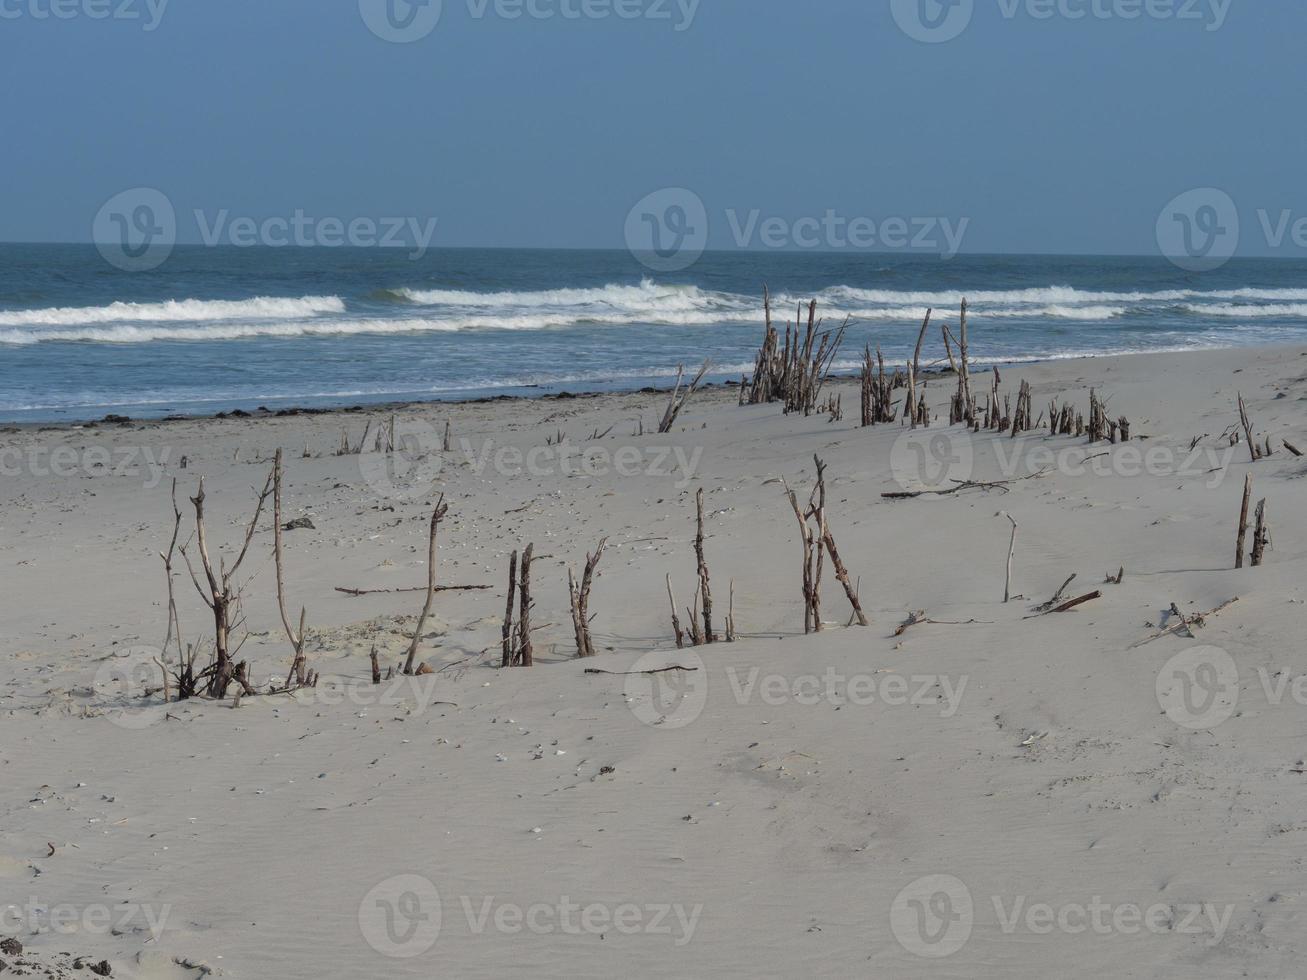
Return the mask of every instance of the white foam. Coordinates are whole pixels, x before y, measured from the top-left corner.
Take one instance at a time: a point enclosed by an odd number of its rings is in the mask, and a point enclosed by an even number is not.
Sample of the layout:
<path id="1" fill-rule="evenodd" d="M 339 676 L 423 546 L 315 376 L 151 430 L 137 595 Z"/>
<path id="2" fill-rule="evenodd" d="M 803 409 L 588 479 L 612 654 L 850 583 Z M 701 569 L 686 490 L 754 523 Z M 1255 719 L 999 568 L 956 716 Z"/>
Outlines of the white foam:
<path id="1" fill-rule="evenodd" d="M 344 300 L 334 296 L 322 297 L 307 296 L 300 298 L 280 298 L 262 297 L 246 300 L 173 300 L 157 303 L 137 303 L 115 302 L 106 306 L 79 308 L 66 307 L 19 311 L 0 312 L 0 326 L 62 326 L 124 322 L 177 322 L 246 319 L 284 319 L 345 312 Z"/>
<path id="2" fill-rule="evenodd" d="M 1265 317 L 1307 317 L 1307 304 L 1299 303 L 1292 303 L 1252 305 L 1224 304 L 1199 305 L 1193 304 L 1185 306 L 1186 311 L 1201 315 L 1248 318 Z"/>

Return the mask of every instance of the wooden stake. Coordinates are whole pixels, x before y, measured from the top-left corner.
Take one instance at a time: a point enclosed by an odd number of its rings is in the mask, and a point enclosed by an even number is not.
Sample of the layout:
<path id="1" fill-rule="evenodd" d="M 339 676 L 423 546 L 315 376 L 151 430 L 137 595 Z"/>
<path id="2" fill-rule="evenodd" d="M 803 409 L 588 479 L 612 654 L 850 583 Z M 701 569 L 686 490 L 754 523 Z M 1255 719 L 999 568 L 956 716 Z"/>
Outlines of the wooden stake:
<path id="1" fill-rule="evenodd" d="M 684 633 L 677 612 L 677 606 L 675 597 L 673 593 L 670 573 L 666 578 L 667 590 L 669 599 L 671 606 L 671 616 L 676 639 L 677 649 L 684 649 Z"/>
<path id="2" fill-rule="evenodd" d="M 1007 556 L 1004 604 L 1008 603 L 1011 598 L 1011 584 L 1017 534 L 1019 525 L 1011 515 L 1004 514 L 1011 523 L 1012 529 L 1009 551 Z"/>
<path id="3" fill-rule="evenodd" d="M 444 502 L 443 493 L 437 501 L 430 521 L 428 563 L 428 583 L 425 602 L 417 622 L 407 655 L 403 673 L 412 676 L 425 622 L 430 613 L 436 591 L 437 537 L 439 523 L 448 512 L 448 506 Z"/>
<path id="4" fill-rule="evenodd" d="M 530 574 L 534 548 L 534 544 L 528 544 L 522 556 L 520 568 L 519 591 L 520 600 L 519 609 L 517 662 L 523 667 L 533 667 L 533 647 L 530 623 L 530 612 L 532 603 L 530 595 Z"/>
<path id="5" fill-rule="evenodd" d="M 1267 502 L 1265 498 L 1258 502 L 1256 510 L 1256 520 L 1251 560 L 1252 567 L 1260 567 L 1263 563 L 1265 551 L 1270 543 L 1270 535 L 1267 517 Z"/>
<path id="6" fill-rule="evenodd" d="M 1252 474 L 1246 475 L 1238 527 L 1236 549 L 1236 561 L 1235 568 L 1240 569 L 1244 567 L 1245 551 L 1245 545 L 1253 485 Z"/>
<path id="7" fill-rule="evenodd" d="M 704 525 L 704 489 L 698 488 L 696 495 L 697 529 L 695 543 L 698 576 L 702 605 L 704 643 L 712 644 L 715 640 L 712 623 L 712 601 L 708 567 L 706 561 L 704 543 L 705 538 Z"/>
<path id="8" fill-rule="evenodd" d="M 508 579 L 507 602 L 502 632 L 502 667 L 506 668 L 514 666 L 515 652 L 513 640 L 514 608 L 515 604 L 517 581 L 518 551 L 514 550 L 511 555 Z"/>

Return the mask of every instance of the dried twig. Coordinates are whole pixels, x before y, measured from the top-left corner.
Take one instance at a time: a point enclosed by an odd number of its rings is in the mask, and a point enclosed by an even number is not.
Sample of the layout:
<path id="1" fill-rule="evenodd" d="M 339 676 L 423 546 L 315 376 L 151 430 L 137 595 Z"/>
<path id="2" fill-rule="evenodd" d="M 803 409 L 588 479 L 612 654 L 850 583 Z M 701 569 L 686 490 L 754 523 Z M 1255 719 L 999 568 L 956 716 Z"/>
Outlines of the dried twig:
<path id="1" fill-rule="evenodd" d="M 407 675 L 413 675 L 415 662 L 419 648 L 425 622 L 430 613 L 436 591 L 437 547 L 437 535 L 439 523 L 448 512 L 448 505 L 444 503 L 444 496 L 442 493 L 434 508 L 430 523 L 428 561 L 428 583 L 424 605 L 417 621 L 407 655 L 403 672 Z"/>

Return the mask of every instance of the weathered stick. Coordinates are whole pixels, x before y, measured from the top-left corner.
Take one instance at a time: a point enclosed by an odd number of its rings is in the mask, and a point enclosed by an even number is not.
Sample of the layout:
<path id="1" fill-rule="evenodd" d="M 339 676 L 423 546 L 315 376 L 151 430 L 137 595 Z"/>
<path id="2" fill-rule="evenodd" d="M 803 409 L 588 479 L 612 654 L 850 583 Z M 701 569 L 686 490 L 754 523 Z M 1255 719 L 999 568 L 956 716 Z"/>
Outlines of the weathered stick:
<path id="1" fill-rule="evenodd" d="M 358 589 L 342 587 L 336 587 L 334 591 L 352 597 L 359 597 L 382 594 L 400 594 L 424 592 L 428 591 L 428 586 L 391 589 Z M 491 585 L 438 585 L 435 589 L 436 593 L 465 591 L 484 591 L 492 589 Z"/>
<path id="2" fill-rule="evenodd" d="M 671 612 L 672 622 L 676 638 L 677 649 L 684 649 L 684 633 L 677 612 L 677 606 L 675 597 L 673 593 L 670 573 L 666 577 L 668 595 L 671 606 Z"/>
<path id="3" fill-rule="evenodd" d="M 1245 433 L 1252 462 L 1258 461 L 1261 457 L 1262 453 L 1253 435 L 1251 423 L 1243 397 L 1241 392 L 1238 396 L 1238 405 L 1242 427 Z"/>
<path id="4" fill-rule="evenodd" d="M 1019 525 L 1011 515 L 1005 513 L 1012 526 L 1011 539 L 1006 564 L 1006 576 L 1004 600 L 1005 605 L 1011 598 L 1011 587 L 1013 566 L 1017 534 Z"/>
<path id="5" fill-rule="evenodd" d="M 532 601 L 530 595 L 530 573 L 534 550 L 534 544 L 528 544 L 523 553 L 520 566 L 519 593 L 518 649 L 516 658 L 520 667 L 533 667 L 533 645 L 531 636 L 530 615 Z"/>
<path id="6" fill-rule="evenodd" d="M 283 450 L 278 448 L 274 456 L 273 499 L 274 521 L 274 552 L 276 587 L 279 612 L 294 655 L 285 685 L 289 689 L 293 684 L 302 687 L 309 683 L 306 657 L 304 653 L 306 608 L 302 607 L 298 633 L 293 629 L 286 609 L 283 568 L 282 478 Z"/>
<path id="7" fill-rule="evenodd" d="M 1248 526 L 1248 520 L 1253 487 L 1252 474 L 1246 475 L 1237 535 L 1236 550 L 1236 561 L 1235 568 L 1240 569 L 1244 567 L 1246 537 Z"/>
<path id="8" fill-rule="evenodd" d="M 1251 560 L 1252 567 L 1260 567 L 1263 563 L 1265 551 L 1270 542 L 1270 535 L 1267 517 L 1267 502 L 1265 498 L 1258 502 L 1256 510 L 1256 520 Z"/>
<path id="9" fill-rule="evenodd" d="M 1204 626 L 1207 618 L 1213 617 L 1239 601 L 1239 596 L 1225 602 L 1210 612 L 1187 618 L 1180 616 L 1178 622 L 1132 645 L 1131 649 L 1135 649 L 1161 638 L 1178 632 L 1183 629 L 1188 630 L 1191 636 L 1193 628 Z M 1176 608 L 1173 602 L 1172 609 Z"/>
<path id="10" fill-rule="evenodd" d="M 588 612 L 588 604 L 594 573 L 607 545 L 607 537 L 600 541 L 594 555 L 588 554 L 582 578 L 578 586 L 571 569 L 568 570 L 571 607 L 579 658 L 590 658 L 595 656 L 590 629 L 591 618 Z"/>
<path id="11" fill-rule="evenodd" d="M 518 552 L 514 550 L 511 555 L 508 582 L 506 610 L 502 630 L 502 667 L 512 667 L 514 663 L 513 626 L 517 579 Z"/>
<path id="12" fill-rule="evenodd" d="M 405 662 L 404 674 L 412 676 L 425 622 L 430 613 L 436 591 L 437 538 L 439 524 L 448 511 L 448 505 L 444 503 L 443 493 L 438 500 L 433 512 L 430 524 L 428 560 L 428 583 L 425 602 L 416 624 Z"/>
<path id="13" fill-rule="evenodd" d="M 658 430 L 660 434 L 666 434 L 670 432 L 678 416 L 696 392 L 711 367 L 711 360 L 705 360 L 700 370 L 682 394 L 681 385 L 684 369 L 682 365 L 678 370 L 677 381 L 667 408 L 661 421 Z"/>
<path id="14" fill-rule="evenodd" d="M 1064 603 L 1051 609 L 1046 612 L 1024 617 L 1026 619 L 1040 618 L 1045 615 L 1064 613 L 1076 608 L 1090 601 L 1101 598 L 1102 594 L 1101 591 L 1095 591 Z"/>
<path id="15" fill-rule="evenodd" d="M 702 605 L 704 643 L 710 644 L 716 641 L 712 624 L 712 601 L 708 567 L 706 561 L 704 543 L 705 539 L 704 524 L 704 491 L 702 487 L 696 492 L 696 516 L 697 526 L 695 548 Z"/>

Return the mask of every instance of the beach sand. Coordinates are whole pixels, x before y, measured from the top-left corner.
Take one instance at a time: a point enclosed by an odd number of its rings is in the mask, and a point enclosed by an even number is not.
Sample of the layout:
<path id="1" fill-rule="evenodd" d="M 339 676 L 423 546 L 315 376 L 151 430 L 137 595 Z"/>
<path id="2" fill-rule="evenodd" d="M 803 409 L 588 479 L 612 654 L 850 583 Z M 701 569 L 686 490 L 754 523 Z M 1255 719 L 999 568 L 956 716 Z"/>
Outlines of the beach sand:
<path id="1" fill-rule="evenodd" d="M 667 396 L 652 393 L 395 408 L 404 455 L 334 455 L 342 439 L 388 423 L 392 410 L 2 431 L 0 563 L 5 570 L 0 668 L 0 937 L 16 936 L 41 963 L 62 952 L 110 962 L 115 977 L 686 977 L 1284 977 L 1300 974 L 1307 830 L 1306 471 L 1280 440 L 1307 448 L 1307 354 L 1295 347 L 1060 361 L 1000 369 L 1005 393 L 1030 380 L 1037 417 L 1055 397 L 1087 410 L 1091 386 L 1132 423 L 1132 442 L 1113 446 L 1072 437 L 857 426 L 857 386 L 841 381 L 845 420 L 784 415 L 778 405 L 738 408 L 735 388 L 700 392 L 668 436 L 655 433 Z M 287 604 L 306 607 L 314 691 L 169 705 L 143 692 L 168 619 L 161 552 L 172 533 L 171 480 L 191 534 L 196 480 L 205 478 L 209 546 L 232 560 L 276 448 L 285 450 L 285 520 L 308 516 L 314 528 L 285 532 Z M 804 637 L 798 526 L 780 481 L 807 497 L 816 454 L 827 464 L 828 520 L 872 624 L 849 627 L 850 607 L 829 566 L 823 578 L 823 632 Z M 260 688 L 286 677 L 291 652 L 277 612 L 270 518 L 262 517 L 243 570 L 248 640 L 240 653 Z M 428 522 L 438 493 L 450 507 L 439 533 L 438 582 L 493 588 L 438 594 L 420 655 L 437 673 L 371 686 L 368 652 L 397 664 L 423 602 L 421 592 L 346 596 L 335 589 L 403 589 L 425 585 Z M 719 630 L 733 582 L 737 643 L 676 650 L 664 579 L 670 573 L 684 619 L 695 589 L 695 493 L 705 491 L 706 551 Z M 534 542 L 535 668 L 499 670 L 508 555 Z M 1238 512 L 1246 474 L 1267 503 L 1274 545 L 1263 567 L 1234 570 Z M 607 536 L 591 599 L 596 659 L 576 660 L 566 577 Z M 185 640 L 202 641 L 213 622 L 179 560 L 175 588 Z M 1277 452 L 1256 464 L 1231 440 L 1239 391 Z M 1006 486 L 891 501 L 884 492 L 956 487 L 955 480 L 1009 481 Z M 1030 617 L 1075 572 L 1066 597 L 1103 593 L 1070 612 Z M 1184 615 L 1208 611 L 1240 599 L 1193 629 L 1137 645 Z M 946 417 L 951 378 L 929 383 L 931 412 Z M 1011 523 L 1018 522 L 1010 603 L 1003 602 Z M 933 621 L 893 634 L 917 610 Z"/>

